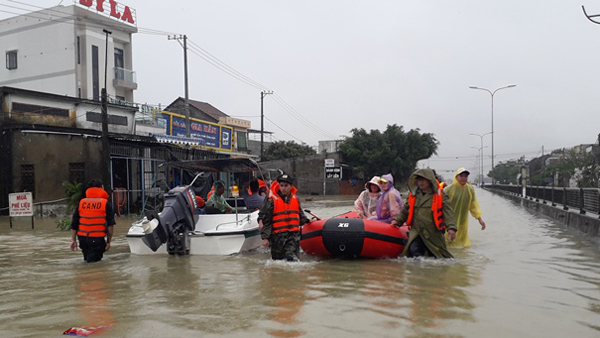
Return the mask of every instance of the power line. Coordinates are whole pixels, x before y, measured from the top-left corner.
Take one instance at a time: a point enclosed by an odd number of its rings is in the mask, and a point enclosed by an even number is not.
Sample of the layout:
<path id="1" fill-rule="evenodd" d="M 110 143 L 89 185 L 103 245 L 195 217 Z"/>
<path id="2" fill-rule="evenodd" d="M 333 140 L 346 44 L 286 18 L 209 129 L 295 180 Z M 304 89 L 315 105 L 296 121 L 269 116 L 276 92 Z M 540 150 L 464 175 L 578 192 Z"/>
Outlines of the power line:
<path id="1" fill-rule="evenodd" d="M 302 144 L 304 143 L 304 142 L 294 136 L 285 130 L 275 123 L 270 119 L 266 116 L 265 117 L 265 118 L 282 131 L 298 141 Z"/>

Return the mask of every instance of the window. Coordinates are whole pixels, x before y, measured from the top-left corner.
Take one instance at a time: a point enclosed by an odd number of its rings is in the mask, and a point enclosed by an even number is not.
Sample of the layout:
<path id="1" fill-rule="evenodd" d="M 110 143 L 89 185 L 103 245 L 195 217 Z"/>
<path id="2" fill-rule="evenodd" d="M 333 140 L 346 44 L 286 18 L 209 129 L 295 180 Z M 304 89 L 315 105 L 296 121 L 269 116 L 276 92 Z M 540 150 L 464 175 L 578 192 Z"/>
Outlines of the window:
<path id="1" fill-rule="evenodd" d="M 21 191 L 26 192 L 32 192 L 33 197 L 35 198 L 35 176 L 34 165 L 21 165 Z"/>
<path id="2" fill-rule="evenodd" d="M 15 50 L 11 51 L 6 52 L 6 68 L 10 70 L 17 69 L 17 51 Z"/>
<path id="3" fill-rule="evenodd" d="M 237 135 L 237 149 L 240 150 L 247 150 L 247 133 L 245 132 L 239 132 L 238 130 Z"/>
<path id="4" fill-rule="evenodd" d="M 92 45 L 92 90 L 93 100 L 100 101 L 100 93 L 99 70 L 99 51 L 98 46 Z"/>
<path id="5" fill-rule="evenodd" d="M 80 38 L 81 37 L 77 36 L 77 63 L 80 64 L 81 62 L 81 49 Z"/>
<path id="6" fill-rule="evenodd" d="M 124 80 L 124 54 L 123 49 L 115 48 L 114 47 L 114 51 L 115 73 L 115 77 L 120 80 Z"/>
<path id="7" fill-rule="evenodd" d="M 69 163 L 69 182 L 73 182 L 84 183 L 85 179 L 85 164 L 83 163 Z"/>

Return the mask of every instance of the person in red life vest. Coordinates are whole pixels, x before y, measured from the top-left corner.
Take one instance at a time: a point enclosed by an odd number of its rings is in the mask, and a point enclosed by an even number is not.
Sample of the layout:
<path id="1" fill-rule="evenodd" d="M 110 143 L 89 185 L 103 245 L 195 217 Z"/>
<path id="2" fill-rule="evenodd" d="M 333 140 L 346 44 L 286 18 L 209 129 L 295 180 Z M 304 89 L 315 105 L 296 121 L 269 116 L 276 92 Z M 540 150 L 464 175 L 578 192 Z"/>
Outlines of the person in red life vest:
<path id="1" fill-rule="evenodd" d="M 297 189 L 293 186 L 292 179 L 289 175 L 283 174 L 277 178 L 277 185 L 272 188 L 268 198 L 266 198 L 260 212 L 263 225 L 261 232 L 264 247 L 271 247 L 271 256 L 273 260 L 299 261 L 299 255 L 301 232 L 301 226 L 310 222 L 302 210 L 299 199 L 296 195 Z"/>
<path id="2" fill-rule="evenodd" d="M 404 223 L 411 227 L 408 242 L 402 255 L 409 257 L 423 256 L 441 258 L 453 258 L 452 254 L 447 250 L 444 233 L 447 232 L 448 241 L 454 241 L 457 230 L 448 196 L 443 192 L 443 188 L 436 179 L 432 169 L 419 169 L 411 175 L 408 182 L 410 191 L 408 201 L 404 206 L 399 215 L 392 221 L 392 225 L 398 226 Z"/>
<path id="3" fill-rule="evenodd" d="M 86 197 L 80 201 L 78 209 L 74 212 L 71 225 L 71 237 L 72 241 L 70 247 L 73 252 L 77 247 L 77 239 L 79 242 L 79 246 L 82 251 L 85 261 L 89 263 L 100 261 L 103 257 L 103 253 L 109 250 L 111 241 L 113 234 L 115 222 L 112 205 L 108 203 L 109 194 L 103 189 L 103 182 L 98 179 L 94 179 L 89 182 L 86 192 Z"/>

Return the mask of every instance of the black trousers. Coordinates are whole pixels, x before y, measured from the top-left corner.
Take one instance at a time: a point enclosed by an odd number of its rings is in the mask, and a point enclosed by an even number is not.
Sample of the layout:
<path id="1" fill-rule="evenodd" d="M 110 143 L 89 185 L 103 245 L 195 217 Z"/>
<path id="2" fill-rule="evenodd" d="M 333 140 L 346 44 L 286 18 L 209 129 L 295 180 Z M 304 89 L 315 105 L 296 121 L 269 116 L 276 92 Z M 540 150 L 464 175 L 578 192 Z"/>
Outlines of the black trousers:
<path id="1" fill-rule="evenodd" d="M 103 252 L 104 254 L 106 248 L 106 244 L 105 237 L 94 237 L 78 236 L 79 242 L 79 246 L 82 251 L 84 259 L 88 263 L 100 261 L 103 257 Z"/>
<path id="2" fill-rule="evenodd" d="M 434 256 L 431 252 L 427 247 L 420 236 L 417 236 L 411 243 L 408 249 L 407 253 L 407 257 L 416 257 L 427 256 L 429 257 Z"/>

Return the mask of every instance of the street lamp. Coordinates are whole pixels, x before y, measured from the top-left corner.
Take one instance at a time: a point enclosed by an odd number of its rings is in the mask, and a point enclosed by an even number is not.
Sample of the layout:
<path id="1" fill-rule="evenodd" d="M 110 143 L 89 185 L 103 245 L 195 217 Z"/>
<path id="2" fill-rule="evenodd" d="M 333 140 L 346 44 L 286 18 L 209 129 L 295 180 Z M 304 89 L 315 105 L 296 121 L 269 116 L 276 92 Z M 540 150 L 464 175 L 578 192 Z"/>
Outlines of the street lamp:
<path id="1" fill-rule="evenodd" d="M 483 137 L 493 133 L 489 132 L 482 135 L 473 133 L 471 133 L 468 135 L 479 136 L 480 138 L 480 148 L 479 148 L 481 153 L 480 160 L 481 164 L 480 165 L 481 171 L 480 182 L 480 186 L 482 185 L 483 181 L 484 174 L 483 171 Z"/>
<path id="2" fill-rule="evenodd" d="M 472 147 L 470 148 L 475 149 L 479 152 L 476 155 L 476 166 L 477 168 L 476 181 L 478 176 L 479 177 L 479 181 L 481 184 L 481 176 L 479 176 L 481 172 L 480 163 L 481 151 L 482 149 L 478 147 Z"/>
<path id="3" fill-rule="evenodd" d="M 498 88 L 493 91 L 488 90 L 490 89 L 473 86 L 469 86 L 470 89 L 475 89 L 487 91 L 491 96 L 491 133 L 492 137 L 491 150 L 492 157 L 491 162 L 492 162 L 492 166 L 491 170 L 493 170 L 494 166 L 494 130 L 493 126 L 494 126 L 493 122 L 494 102 L 494 94 L 498 91 L 502 89 L 512 88 L 517 86 L 515 84 L 511 84 L 503 87 Z M 494 180 L 492 176 L 492 181 L 494 184 Z"/>

